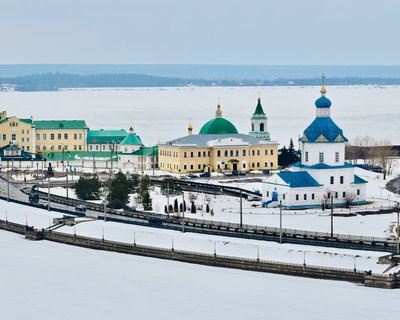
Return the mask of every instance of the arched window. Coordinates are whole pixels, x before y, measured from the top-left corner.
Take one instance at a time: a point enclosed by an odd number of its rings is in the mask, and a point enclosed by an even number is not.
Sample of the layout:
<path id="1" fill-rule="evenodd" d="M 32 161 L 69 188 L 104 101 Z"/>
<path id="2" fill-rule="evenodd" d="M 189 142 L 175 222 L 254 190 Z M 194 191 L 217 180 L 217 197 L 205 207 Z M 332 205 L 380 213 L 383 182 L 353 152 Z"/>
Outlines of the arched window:
<path id="1" fill-rule="evenodd" d="M 237 157 L 239 157 L 239 150 L 236 150 L 235 155 Z"/>
<path id="2" fill-rule="evenodd" d="M 219 149 L 217 152 L 217 157 L 220 157 L 221 155 L 221 151 Z"/>
<path id="3" fill-rule="evenodd" d="M 246 150 L 244 148 L 243 152 L 243 156 L 246 156 Z"/>
<path id="4" fill-rule="evenodd" d="M 225 150 L 225 154 L 224 152 L 226 158 L 227 156 L 228 158 L 228 150 Z"/>
<path id="5" fill-rule="evenodd" d="M 252 125 L 252 131 L 254 131 L 254 124 L 252 122 L 251 127 Z"/>
<path id="6" fill-rule="evenodd" d="M 260 126 L 260 132 L 264 132 L 264 123 L 261 123 Z"/>
<path id="7" fill-rule="evenodd" d="M 233 157 L 234 155 L 234 151 L 232 150 L 230 150 L 230 156 Z"/>

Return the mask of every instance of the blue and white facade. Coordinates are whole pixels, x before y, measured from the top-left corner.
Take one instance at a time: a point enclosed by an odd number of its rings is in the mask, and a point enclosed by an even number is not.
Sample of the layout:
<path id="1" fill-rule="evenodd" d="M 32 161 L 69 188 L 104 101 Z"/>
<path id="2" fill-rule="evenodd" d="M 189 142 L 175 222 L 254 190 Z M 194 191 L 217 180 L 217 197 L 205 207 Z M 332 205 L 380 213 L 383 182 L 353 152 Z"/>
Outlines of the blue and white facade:
<path id="1" fill-rule="evenodd" d="M 316 118 L 305 130 L 300 140 L 301 144 L 301 161 L 292 165 L 289 171 L 274 174 L 263 182 L 263 206 L 276 206 L 281 200 L 283 206 L 293 209 L 315 207 L 330 204 L 331 198 L 335 206 L 363 203 L 366 199 L 366 182 L 354 173 L 355 167 L 345 161 L 345 144 L 347 140 L 342 131 L 330 117 L 331 101 L 325 96 L 326 90 L 324 85 L 321 90 L 321 97 L 315 101 L 316 111 Z"/>

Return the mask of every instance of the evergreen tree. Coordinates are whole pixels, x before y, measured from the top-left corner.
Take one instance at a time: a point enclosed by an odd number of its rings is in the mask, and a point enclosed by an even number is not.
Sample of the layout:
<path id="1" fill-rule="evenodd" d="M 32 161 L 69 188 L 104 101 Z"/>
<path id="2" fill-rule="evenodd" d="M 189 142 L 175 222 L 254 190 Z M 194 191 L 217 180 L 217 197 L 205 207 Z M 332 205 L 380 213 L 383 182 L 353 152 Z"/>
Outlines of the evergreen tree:
<path id="1" fill-rule="evenodd" d="M 143 199 L 145 194 L 149 191 L 150 185 L 150 179 L 148 175 L 144 175 L 140 180 L 140 186 L 139 184 L 138 192 L 141 198 Z"/>
<path id="2" fill-rule="evenodd" d="M 138 190 L 141 180 L 140 182 L 140 178 L 139 174 L 135 173 L 134 172 L 131 176 L 132 183 L 133 187 L 133 193 L 139 192 L 138 191 Z"/>
<path id="3" fill-rule="evenodd" d="M 75 189 L 75 192 L 78 198 L 84 200 L 96 200 L 100 198 L 100 194 L 101 183 L 97 175 L 92 176 L 92 175 L 85 174 L 80 176 L 79 180 L 73 185 L 73 189 Z"/>
<path id="4" fill-rule="evenodd" d="M 196 213 L 196 208 L 194 202 L 195 201 L 192 201 L 191 206 L 191 213 Z"/>
<path id="5" fill-rule="evenodd" d="M 150 196 L 149 192 L 146 192 L 143 197 L 143 202 L 142 200 L 144 210 L 148 211 L 151 210 L 152 210 L 152 200 Z"/>
<path id="6" fill-rule="evenodd" d="M 176 198 L 174 201 L 174 212 L 178 212 L 178 201 Z"/>
<path id="7" fill-rule="evenodd" d="M 111 188 L 111 200 L 113 208 L 123 208 L 128 202 L 129 198 L 129 194 L 133 193 L 134 188 L 133 183 L 131 179 L 126 177 L 120 170 L 111 180 L 110 184 Z"/>

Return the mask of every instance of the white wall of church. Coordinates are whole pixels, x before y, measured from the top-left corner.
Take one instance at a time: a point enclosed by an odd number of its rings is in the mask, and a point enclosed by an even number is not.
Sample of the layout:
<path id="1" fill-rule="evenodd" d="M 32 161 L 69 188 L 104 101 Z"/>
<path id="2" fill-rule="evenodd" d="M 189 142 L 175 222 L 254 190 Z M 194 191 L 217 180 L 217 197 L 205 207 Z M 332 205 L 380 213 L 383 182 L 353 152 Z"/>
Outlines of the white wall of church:
<path id="1" fill-rule="evenodd" d="M 320 158 L 320 153 L 323 153 L 323 163 L 332 166 L 336 166 L 343 165 L 345 161 L 345 143 L 303 143 L 302 147 L 302 151 L 301 160 L 303 165 L 313 165 L 321 163 Z M 338 162 L 336 157 L 337 152 L 339 156 Z"/>

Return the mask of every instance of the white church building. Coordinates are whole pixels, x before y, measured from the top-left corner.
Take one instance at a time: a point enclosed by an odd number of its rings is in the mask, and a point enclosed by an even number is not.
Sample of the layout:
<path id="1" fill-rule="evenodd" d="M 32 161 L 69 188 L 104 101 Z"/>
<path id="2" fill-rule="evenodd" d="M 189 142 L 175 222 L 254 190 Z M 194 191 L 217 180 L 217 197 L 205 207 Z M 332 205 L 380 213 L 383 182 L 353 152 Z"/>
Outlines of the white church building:
<path id="1" fill-rule="evenodd" d="M 303 135 L 300 139 L 301 161 L 292 165 L 289 170 L 274 174 L 263 181 L 263 207 L 270 207 L 277 206 L 282 200 L 282 206 L 291 209 L 316 207 L 329 205 L 332 201 L 333 206 L 344 206 L 362 203 L 366 201 L 366 181 L 355 175 L 355 168 L 352 164 L 345 162 L 345 144 L 348 140 L 344 136 L 342 130 L 335 123 L 330 116 L 331 101 L 325 95 L 327 90 L 322 85 L 321 92 L 321 97 L 315 101 L 316 111 L 316 118 L 305 130 Z"/>

